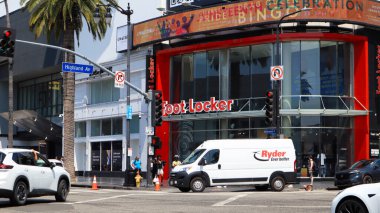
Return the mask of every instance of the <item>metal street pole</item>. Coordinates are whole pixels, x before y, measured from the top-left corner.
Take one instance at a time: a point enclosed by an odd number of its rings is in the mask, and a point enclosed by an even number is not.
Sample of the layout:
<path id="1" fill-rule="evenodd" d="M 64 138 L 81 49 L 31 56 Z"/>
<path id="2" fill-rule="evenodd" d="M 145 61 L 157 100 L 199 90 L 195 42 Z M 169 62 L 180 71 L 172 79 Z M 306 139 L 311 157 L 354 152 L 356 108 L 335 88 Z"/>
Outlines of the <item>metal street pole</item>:
<path id="1" fill-rule="evenodd" d="M 130 17 L 133 13 L 133 10 L 130 9 L 130 3 L 128 3 L 127 10 L 123 11 L 122 13 L 126 15 L 127 15 L 127 24 L 128 32 L 127 43 L 128 41 L 127 50 L 127 66 L 126 81 L 130 82 L 130 60 L 131 40 L 131 26 Z M 127 147 L 126 166 L 124 184 L 122 185 L 126 186 L 130 185 L 129 182 L 132 184 L 133 180 L 128 180 L 129 178 L 128 174 L 130 163 L 130 157 L 128 151 L 130 147 L 130 119 L 127 118 L 126 123 L 126 139 Z M 130 88 L 127 88 L 126 100 L 127 104 L 127 108 L 130 107 Z"/>
<path id="2" fill-rule="evenodd" d="M 280 134 L 280 128 L 281 122 L 279 110 L 280 106 L 280 82 L 281 81 L 278 80 L 274 81 L 274 88 L 275 94 L 274 103 L 275 113 L 274 111 L 275 117 L 276 133 L 276 137 L 278 138 Z M 285 18 L 296 14 L 304 11 L 308 11 L 312 9 L 310 8 L 302 8 L 302 9 L 285 15 L 280 19 L 277 25 L 276 32 L 276 49 L 275 66 L 279 66 L 281 62 L 280 59 L 280 50 L 279 33 L 280 35 L 279 29 L 282 22 Z"/>

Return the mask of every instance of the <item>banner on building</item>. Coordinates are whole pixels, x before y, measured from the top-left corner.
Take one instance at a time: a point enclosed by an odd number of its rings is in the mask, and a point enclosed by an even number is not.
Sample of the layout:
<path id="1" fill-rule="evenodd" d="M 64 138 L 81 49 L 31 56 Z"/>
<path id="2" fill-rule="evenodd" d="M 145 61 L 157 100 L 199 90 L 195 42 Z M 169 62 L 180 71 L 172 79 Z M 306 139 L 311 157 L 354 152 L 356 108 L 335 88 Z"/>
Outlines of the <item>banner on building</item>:
<path id="1" fill-rule="evenodd" d="M 156 88 L 156 76 L 155 61 L 155 57 L 152 55 L 147 55 L 146 58 L 146 92 L 148 92 L 148 90 L 155 90 Z"/>
<path id="2" fill-rule="evenodd" d="M 372 0 L 321 0 L 317 1 L 313 0 L 290 0 L 286 1 L 282 0 L 255 0 L 228 4 L 188 11 L 158 18 L 133 25 L 133 46 L 139 46 L 141 45 L 183 36 L 189 34 L 194 34 L 227 29 L 238 27 L 246 27 L 276 22 L 280 20 L 285 15 L 303 8 L 311 8 L 311 10 L 301 12 L 287 18 L 287 20 L 320 21 L 325 22 L 332 21 L 338 23 L 352 23 L 380 27 L 380 1 Z"/>

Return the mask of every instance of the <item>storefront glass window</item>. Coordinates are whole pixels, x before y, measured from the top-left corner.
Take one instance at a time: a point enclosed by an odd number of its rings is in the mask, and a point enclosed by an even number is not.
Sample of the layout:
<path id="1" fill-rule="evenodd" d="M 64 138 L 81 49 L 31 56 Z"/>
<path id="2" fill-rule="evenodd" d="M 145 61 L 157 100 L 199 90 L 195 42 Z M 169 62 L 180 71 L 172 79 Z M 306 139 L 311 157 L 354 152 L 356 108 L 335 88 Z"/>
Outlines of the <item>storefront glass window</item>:
<path id="1" fill-rule="evenodd" d="M 210 51 L 208 52 L 207 53 L 207 85 L 206 87 L 207 95 L 204 99 L 209 101 L 210 97 L 215 97 L 218 101 L 219 99 L 219 51 Z"/>
<path id="2" fill-rule="evenodd" d="M 230 86 L 229 84 L 230 95 L 230 99 L 240 99 L 247 98 L 251 97 L 250 90 L 251 85 L 250 78 L 250 47 L 239 47 L 230 49 L 230 64 L 229 71 L 230 73 L 229 78 Z"/>
<path id="3" fill-rule="evenodd" d="M 76 122 L 75 125 L 75 137 L 86 137 L 86 122 Z"/>
<path id="4" fill-rule="evenodd" d="M 102 120 L 101 121 L 101 128 L 102 134 L 100 135 L 111 135 L 111 119 L 104 119 Z"/>
<path id="5" fill-rule="evenodd" d="M 105 103 L 114 101 L 118 101 L 120 97 L 120 93 L 119 89 L 114 87 L 114 80 L 112 79 L 109 79 L 100 81 L 92 82 L 91 85 L 91 103 L 94 104 L 101 103 Z"/>
<path id="6" fill-rule="evenodd" d="M 181 85 L 182 79 L 181 81 L 182 65 L 182 59 L 181 55 L 176 56 L 172 57 L 171 62 L 171 74 L 172 72 L 171 79 L 171 84 L 173 88 L 182 88 Z M 176 89 L 172 89 L 171 91 L 172 95 L 172 103 L 179 103 L 181 99 L 181 94 L 182 94 L 181 90 Z"/>
<path id="7" fill-rule="evenodd" d="M 91 165 L 92 171 L 100 171 L 100 143 L 91 143 Z"/>
<path id="8" fill-rule="evenodd" d="M 193 59 L 193 55 L 189 54 L 190 55 L 183 55 L 182 59 L 182 63 L 181 82 L 181 100 L 187 100 L 191 98 L 195 98 L 194 93 L 194 89 L 195 87 L 194 82 L 194 78 Z"/>
<path id="9" fill-rule="evenodd" d="M 207 87 L 208 89 L 207 82 L 207 74 L 206 53 L 204 52 L 200 52 L 202 53 L 198 53 L 194 54 L 194 69 L 195 67 L 194 74 L 194 86 L 195 92 L 193 97 L 195 101 L 202 101 L 206 100 L 207 94 Z"/>
<path id="10" fill-rule="evenodd" d="M 271 65 L 272 67 L 272 44 L 263 44 L 259 45 L 256 45 L 252 46 L 252 54 L 251 59 L 252 63 L 251 70 L 251 79 L 252 77 L 251 83 L 251 96 L 249 97 L 262 97 L 265 93 L 271 86 L 270 76 L 268 74 L 268 70 L 269 72 Z M 261 85 L 259 86 L 256 85 Z"/>
<path id="11" fill-rule="evenodd" d="M 101 165 L 102 171 L 111 171 L 111 164 L 112 160 L 111 155 L 111 142 L 102 142 L 101 145 Z"/>
<path id="12" fill-rule="evenodd" d="M 122 142 L 120 141 L 115 141 L 117 142 L 112 142 L 112 171 L 122 171 Z"/>
<path id="13" fill-rule="evenodd" d="M 122 122 L 122 118 L 120 117 L 118 118 L 114 118 L 112 119 L 112 123 L 113 135 L 115 135 L 122 134 L 122 129 L 123 125 Z"/>
<path id="14" fill-rule="evenodd" d="M 91 136 L 100 136 L 101 122 L 100 120 L 91 120 Z"/>

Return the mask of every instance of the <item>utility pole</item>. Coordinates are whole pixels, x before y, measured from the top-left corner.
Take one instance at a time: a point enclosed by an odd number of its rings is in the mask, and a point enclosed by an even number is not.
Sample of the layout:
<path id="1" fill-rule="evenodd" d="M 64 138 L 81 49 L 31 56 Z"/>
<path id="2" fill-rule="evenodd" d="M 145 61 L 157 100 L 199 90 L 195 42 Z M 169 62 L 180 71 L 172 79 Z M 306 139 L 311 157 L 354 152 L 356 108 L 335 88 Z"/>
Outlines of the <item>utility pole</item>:
<path id="1" fill-rule="evenodd" d="M 9 148 L 13 148 L 13 124 L 14 126 L 13 110 L 14 106 L 13 102 L 13 58 L 9 57 L 8 60 L 8 73 L 9 77 L 8 82 L 8 117 L 9 115 L 8 124 L 8 146 Z M 7 0 L 3 0 L 5 6 L 6 14 L 7 28 L 11 28 L 10 18 L 8 5 Z"/>

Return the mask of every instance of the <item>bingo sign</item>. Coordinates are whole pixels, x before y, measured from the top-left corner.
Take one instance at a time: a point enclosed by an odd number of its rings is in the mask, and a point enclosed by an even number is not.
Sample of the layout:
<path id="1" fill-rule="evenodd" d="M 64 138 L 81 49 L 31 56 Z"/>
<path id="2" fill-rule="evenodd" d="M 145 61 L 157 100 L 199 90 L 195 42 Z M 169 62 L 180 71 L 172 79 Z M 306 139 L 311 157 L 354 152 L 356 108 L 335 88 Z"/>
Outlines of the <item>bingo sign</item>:
<path id="1" fill-rule="evenodd" d="M 283 80 L 284 73 L 283 66 L 271 66 L 271 70 L 270 73 L 271 79 L 272 81 Z"/>
<path id="2" fill-rule="evenodd" d="M 122 71 L 116 71 L 115 75 L 115 79 L 114 84 L 115 88 L 124 88 L 125 73 Z"/>

